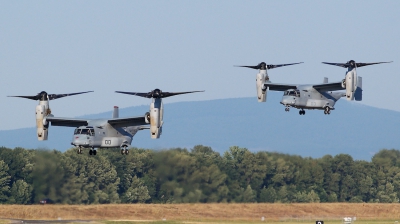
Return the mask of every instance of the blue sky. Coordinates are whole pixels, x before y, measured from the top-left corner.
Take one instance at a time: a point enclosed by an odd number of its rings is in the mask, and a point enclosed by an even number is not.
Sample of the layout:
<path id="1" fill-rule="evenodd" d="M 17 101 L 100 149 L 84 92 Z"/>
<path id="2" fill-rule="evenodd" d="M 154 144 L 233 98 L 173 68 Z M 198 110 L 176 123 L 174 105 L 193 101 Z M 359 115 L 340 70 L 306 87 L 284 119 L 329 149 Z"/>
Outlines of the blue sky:
<path id="1" fill-rule="evenodd" d="M 304 84 L 322 82 L 324 76 L 331 81 L 339 81 L 344 77 L 345 69 L 324 64 L 320 62 L 345 62 L 351 59 L 361 62 L 394 61 L 393 63 L 360 68 L 357 73 L 363 77 L 364 94 L 362 104 L 400 111 L 398 84 L 400 80 L 400 42 L 399 15 L 400 1 L 202 1 L 0 1 L 0 75 L 1 79 L 0 100 L 2 107 L 1 130 L 35 126 L 34 112 L 37 102 L 23 99 L 5 97 L 9 95 L 34 95 L 43 90 L 49 93 L 64 93 L 94 90 L 94 93 L 51 101 L 50 105 L 55 116 L 71 117 L 108 111 L 115 105 L 122 107 L 149 104 L 150 100 L 114 93 L 115 90 L 147 92 L 155 88 L 170 91 L 206 90 L 206 92 L 167 98 L 164 102 L 192 101 L 242 97 L 253 97 L 256 104 L 255 70 L 233 67 L 233 65 L 255 65 L 262 61 L 271 64 L 291 63 L 303 61 L 304 64 L 269 70 L 271 82 Z M 267 100 L 266 106 L 275 103 Z"/>

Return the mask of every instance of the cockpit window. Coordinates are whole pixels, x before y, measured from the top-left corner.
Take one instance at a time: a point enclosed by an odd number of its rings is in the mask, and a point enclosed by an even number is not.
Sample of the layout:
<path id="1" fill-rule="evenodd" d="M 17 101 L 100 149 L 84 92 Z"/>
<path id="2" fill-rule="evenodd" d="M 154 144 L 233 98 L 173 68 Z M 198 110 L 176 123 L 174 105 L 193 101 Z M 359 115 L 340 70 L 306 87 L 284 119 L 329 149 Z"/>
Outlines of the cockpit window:
<path id="1" fill-rule="evenodd" d="M 83 129 L 75 129 L 74 133 L 75 135 L 79 134 L 84 135 L 94 136 L 95 134 L 95 132 L 93 128 L 89 129 L 85 128 Z"/>
<path id="2" fill-rule="evenodd" d="M 295 96 L 299 97 L 300 95 L 300 91 L 296 89 L 297 90 L 288 90 L 284 92 L 284 96 Z"/>

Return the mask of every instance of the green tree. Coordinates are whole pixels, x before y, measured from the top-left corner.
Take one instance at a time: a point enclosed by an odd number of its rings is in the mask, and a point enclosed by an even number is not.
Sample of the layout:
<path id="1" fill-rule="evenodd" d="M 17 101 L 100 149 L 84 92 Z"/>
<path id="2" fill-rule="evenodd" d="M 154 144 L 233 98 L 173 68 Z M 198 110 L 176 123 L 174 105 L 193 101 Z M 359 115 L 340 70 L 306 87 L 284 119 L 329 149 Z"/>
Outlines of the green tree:
<path id="1" fill-rule="evenodd" d="M 9 202 L 12 204 L 28 204 L 31 202 L 32 198 L 32 188 L 29 184 L 22 180 L 17 180 L 13 185 L 11 189 L 11 196 Z"/>
<path id="2" fill-rule="evenodd" d="M 122 198 L 122 202 L 127 203 L 144 203 L 150 199 L 150 197 L 149 192 L 147 188 L 141 180 L 135 176 L 132 181 L 131 185 L 125 193 Z"/>
<path id="3" fill-rule="evenodd" d="M 0 160 L 0 203 L 4 203 L 7 201 L 8 201 L 10 194 L 10 190 L 9 183 L 11 178 L 8 172 L 9 169 L 7 164 L 2 160 Z"/>
<path id="4" fill-rule="evenodd" d="M 260 191 L 259 202 L 267 202 L 271 203 L 275 202 L 276 198 L 277 198 L 277 194 L 274 188 L 270 186 L 267 188 L 264 186 L 262 190 Z"/>
<path id="5" fill-rule="evenodd" d="M 62 154 L 57 151 L 48 151 L 38 150 L 34 158 L 34 165 L 33 170 L 30 176 L 32 179 L 33 195 L 34 203 L 38 203 L 41 199 L 48 198 L 56 202 L 61 202 L 61 192 L 60 190 L 63 184 L 64 180 L 64 170 L 62 166 L 60 166 Z"/>
<path id="6" fill-rule="evenodd" d="M 245 202 L 254 202 L 256 201 L 256 197 L 255 193 L 252 189 L 250 185 L 248 185 L 246 189 L 243 193 L 243 197 L 242 201 Z"/>

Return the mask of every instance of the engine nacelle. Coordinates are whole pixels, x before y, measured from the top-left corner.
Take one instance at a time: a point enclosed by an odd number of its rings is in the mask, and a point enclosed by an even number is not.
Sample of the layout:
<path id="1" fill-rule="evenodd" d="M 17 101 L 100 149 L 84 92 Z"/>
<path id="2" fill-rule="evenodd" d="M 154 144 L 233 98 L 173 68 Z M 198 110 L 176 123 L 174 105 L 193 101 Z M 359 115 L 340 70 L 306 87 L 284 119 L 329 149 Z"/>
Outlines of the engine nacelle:
<path id="1" fill-rule="evenodd" d="M 146 112 L 145 115 L 145 121 L 148 125 L 150 122 L 150 112 Z"/>
<path id="2" fill-rule="evenodd" d="M 150 106 L 150 112 L 149 110 L 150 120 L 150 130 L 151 138 L 156 139 L 160 137 L 161 133 L 161 128 L 163 124 L 163 104 L 161 99 L 159 98 L 153 98 L 153 101 Z"/>
<path id="3" fill-rule="evenodd" d="M 346 93 L 346 99 L 350 101 L 354 100 L 354 96 L 357 85 L 357 77 L 356 70 L 354 69 L 352 70 L 347 72 L 346 75 L 345 79 Z"/>
<path id="4" fill-rule="evenodd" d="M 37 133 L 37 137 L 39 141 L 47 140 L 48 138 L 48 129 L 49 125 L 48 124 L 45 120 L 45 118 L 49 113 L 48 102 L 43 102 L 41 101 L 39 105 L 36 106 L 36 121 Z"/>
<path id="5" fill-rule="evenodd" d="M 263 86 L 265 82 L 269 81 L 268 74 L 267 76 L 266 70 L 262 70 L 257 74 L 256 79 L 256 84 L 257 94 L 258 102 L 266 102 L 267 92 L 262 90 Z"/>

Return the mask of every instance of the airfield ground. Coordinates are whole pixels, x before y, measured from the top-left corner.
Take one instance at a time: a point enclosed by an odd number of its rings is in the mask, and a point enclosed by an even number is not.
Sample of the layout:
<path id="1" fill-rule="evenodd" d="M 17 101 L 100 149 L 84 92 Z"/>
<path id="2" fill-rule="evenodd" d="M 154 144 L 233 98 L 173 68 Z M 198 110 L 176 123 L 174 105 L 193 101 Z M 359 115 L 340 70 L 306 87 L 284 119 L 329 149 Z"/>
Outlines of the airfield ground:
<path id="1" fill-rule="evenodd" d="M 261 217 L 265 217 L 265 222 L 272 223 L 315 223 L 316 220 L 322 220 L 326 223 L 341 223 L 342 217 L 357 217 L 356 223 L 395 223 L 395 221 L 400 220 L 400 204 L 334 203 L 290 204 L 234 204 L 222 203 L 220 204 L 143 204 L 81 205 L 0 205 L 0 218 L 5 219 L 46 220 L 91 220 L 109 223 L 116 223 L 121 224 L 134 222 L 139 223 L 159 222 L 164 224 L 171 223 L 208 223 L 212 222 L 223 223 L 246 223 L 261 222 Z"/>

